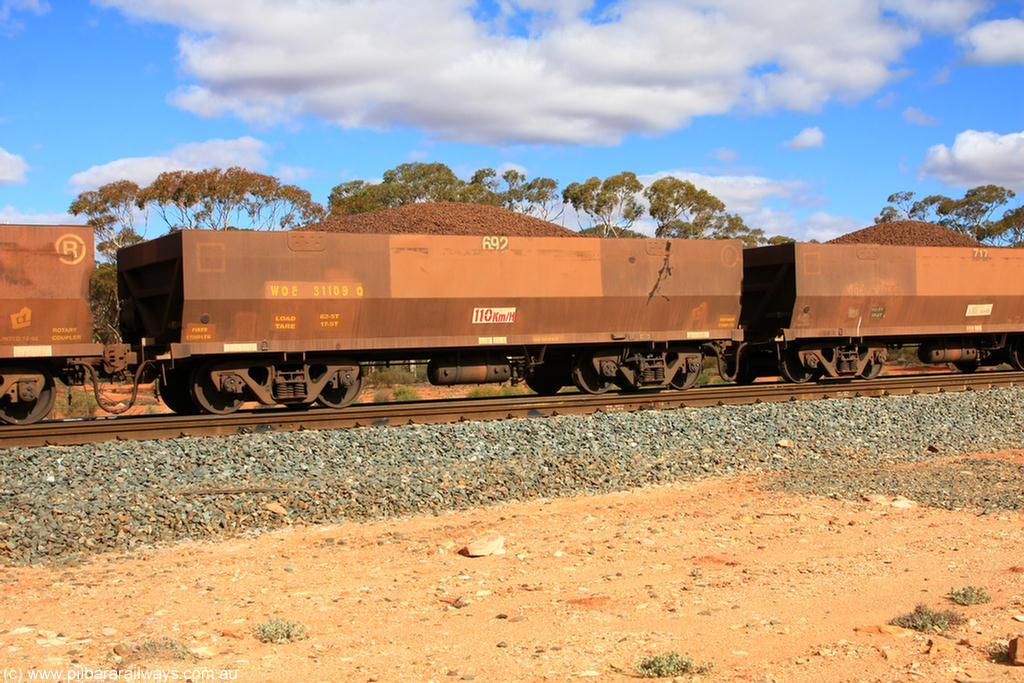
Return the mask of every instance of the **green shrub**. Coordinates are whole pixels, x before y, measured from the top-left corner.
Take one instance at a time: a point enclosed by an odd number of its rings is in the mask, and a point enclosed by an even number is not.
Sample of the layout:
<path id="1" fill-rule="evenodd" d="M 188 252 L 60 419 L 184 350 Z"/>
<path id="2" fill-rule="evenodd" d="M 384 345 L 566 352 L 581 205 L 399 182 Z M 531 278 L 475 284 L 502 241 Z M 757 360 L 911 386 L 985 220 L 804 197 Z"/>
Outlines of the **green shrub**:
<path id="1" fill-rule="evenodd" d="M 963 606 L 981 604 L 991 602 L 991 598 L 983 588 L 970 585 L 960 589 L 951 589 L 949 596 L 956 603 Z"/>
<path id="2" fill-rule="evenodd" d="M 478 385 L 467 392 L 466 398 L 482 398 L 498 396 L 507 396 L 520 395 L 524 393 L 521 387 L 509 385 L 502 386 L 488 385 Z"/>
<path id="3" fill-rule="evenodd" d="M 130 646 L 128 652 L 122 655 L 121 665 L 135 664 L 150 661 L 158 661 L 174 659 L 178 660 L 190 658 L 194 659 L 192 654 L 179 640 L 168 638 L 163 638 L 144 641 Z"/>
<path id="4" fill-rule="evenodd" d="M 309 637 L 306 627 L 298 622 L 288 621 L 278 618 L 272 618 L 265 622 L 253 627 L 252 631 L 255 637 L 262 642 L 279 644 L 303 640 Z"/>
<path id="5" fill-rule="evenodd" d="M 62 402 L 56 406 L 55 412 L 69 418 L 82 418 L 94 416 L 99 409 L 99 404 L 91 391 L 71 388 L 69 391 L 67 400 Z"/>
<path id="6" fill-rule="evenodd" d="M 639 677 L 648 678 L 660 678 L 677 676 L 687 674 L 709 674 L 715 665 L 711 662 L 705 662 L 698 665 L 693 659 L 680 655 L 674 651 L 660 655 L 648 655 L 635 665 L 634 670 Z"/>
<path id="7" fill-rule="evenodd" d="M 951 626 L 966 622 L 966 618 L 957 612 L 952 610 L 934 611 L 921 603 L 910 613 L 894 618 L 891 623 L 898 626 L 924 632 L 945 632 Z"/>
<path id="8" fill-rule="evenodd" d="M 384 387 L 380 387 L 375 391 L 373 399 L 374 403 L 381 403 L 390 401 L 392 398 L 392 393 L 390 389 Z"/>
<path id="9" fill-rule="evenodd" d="M 414 384 L 425 380 L 425 369 L 423 369 L 422 378 L 419 372 L 420 366 L 415 366 L 417 370 L 412 370 L 402 367 L 388 367 L 371 370 L 364 378 L 364 383 L 379 387 L 392 387 L 401 384 Z"/>
<path id="10" fill-rule="evenodd" d="M 392 389 L 393 396 L 395 401 L 409 401 L 420 400 L 421 398 L 420 394 L 415 390 L 410 387 L 403 385 L 397 385 Z"/>
<path id="11" fill-rule="evenodd" d="M 998 663 L 1010 663 L 1010 658 L 1009 639 L 1004 639 L 991 642 L 984 648 L 991 661 Z"/>

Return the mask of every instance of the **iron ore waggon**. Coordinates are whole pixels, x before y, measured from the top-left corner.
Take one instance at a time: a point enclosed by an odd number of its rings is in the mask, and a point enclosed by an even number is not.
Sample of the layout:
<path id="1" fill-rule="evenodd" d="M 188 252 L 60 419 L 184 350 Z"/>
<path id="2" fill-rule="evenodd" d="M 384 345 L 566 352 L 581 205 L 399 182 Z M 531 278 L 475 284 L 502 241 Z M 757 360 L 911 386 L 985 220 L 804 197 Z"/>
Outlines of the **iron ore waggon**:
<path id="1" fill-rule="evenodd" d="M 369 364 L 402 361 L 428 361 L 428 378 L 435 384 L 479 383 L 521 379 L 539 393 L 553 393 L 570 383 L 591 394 L 616 386 L 627 389 L 692 386 L 700 374 L 705 346 L 737 342 L 742 267 L 741 246 L 738 241 L 629 240 L 564 237 L 452 236 L 302 232 L 183 231 L 121 250 L 118 261 L 125 338 L 145 347 L 159 368 L 162 398 L 177 412 L 230 413 L 246 402 L 342 407 L 354 401 L 361 385 L 361 369 Z"/>
<path id="2" fill-rule="evenodd" d="M 745 250 L 741 323 L 749 342 L 740 352 L 738 381 L 747 382 L 761 375 L 781 376 L 788 381 L 803 382 L 819 377 L 874 377 L 882 370 L 889 348 L 918 344 L 918 358 L 925 363 L 951 363 L 964 372 L 1005 362 L 1024 370 L 1024 250 L 1007 248 L 890 246 L 869 244 L 844 245 L 794 243 Z"/>
<path id="3" fill-rule="evenodd" d="M 83 382 L 86 371 L 122 369 L 129 360 L 127 347 L 120 345 L 105 347 L 92 341 L 92 321 L 89 306 L 89 281 L 94 268 L 93 231 L 90 227 L 78 226 L 0 225 L 0 423 L 26 424 L 38 421 L 50 413 L 55 397 L 55 378 L 70 384 Z"/>
<path id="4" fill-rule="evenodd" d="M 952 364 L 964 372 L 1004 362 L 1024 370 L 1024 250 L 972 247 L 789 244 L 743 250 L 737 241 L 294 232 L 181 231 L 121 250 L 117 258 L 123 344 L 93 344 L 87 292 L 93 265 L 93 230 L 80 226 L 0 226 L 0 422 L 23 424 L 41 420 L 52 408 L 56 379 L 71 385 L 127 372 L 136 391 L 141 380 L 158 379 L 161 398 L 174 412 L 230 413 L 249 401 L 272 405 L 344 407 L 357 398 L 366 368 L 393 363 L 427 363 L 429 381 L 440 384 L 522 381 L 539 393 L 554 393 L 571 384 L 586 392 L 690 387 L 696 382 L 706 354 L 718 354 L 725 378 L 747 383 L 766 375 L 797 383 L 819 378 L 876 377 L 893 348 L 914 344 L 923 363 Z"/>

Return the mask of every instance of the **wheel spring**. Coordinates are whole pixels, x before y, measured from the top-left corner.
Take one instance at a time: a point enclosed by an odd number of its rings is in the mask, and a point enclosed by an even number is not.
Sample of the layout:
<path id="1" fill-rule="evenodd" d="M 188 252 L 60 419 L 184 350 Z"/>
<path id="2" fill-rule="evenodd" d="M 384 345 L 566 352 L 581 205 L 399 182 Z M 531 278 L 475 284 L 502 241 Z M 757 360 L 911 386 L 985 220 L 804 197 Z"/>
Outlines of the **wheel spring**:
<path id="1" fill-rule="evenodd" d="M 304 400 L 307 396 L 305 372 L 301 371 L 288 371 L 286 372 L 279 372 L 275 375 L 274 384 L 274 397 L 280 400 Z"/>

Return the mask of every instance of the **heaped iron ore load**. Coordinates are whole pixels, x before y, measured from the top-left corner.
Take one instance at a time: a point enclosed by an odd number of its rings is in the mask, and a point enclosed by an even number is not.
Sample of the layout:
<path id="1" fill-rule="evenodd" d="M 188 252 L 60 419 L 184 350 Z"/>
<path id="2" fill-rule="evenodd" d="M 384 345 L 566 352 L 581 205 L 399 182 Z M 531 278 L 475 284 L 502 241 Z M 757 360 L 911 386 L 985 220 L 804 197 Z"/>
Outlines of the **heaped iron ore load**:
<path id="1" fill-rule="evenodd" d="M 737 241 L 647 240 L 489 236 L 444 236 L 307 232 L 269 233 L 183 231 L 120 251 L 119 274 L 126 336 L 166 349 L 161 385 L 166 400 L 184 411 L 194 407 L 211 412 L 231 412 L 250 399 L 269 404 L 318 402 L 336 408 L 350 403 L 359 391 L 361 365 L 375 362 L 429 360 L 429 378 L 438 385 L 523 379 L 538 392 L 555 392 L 568 383 L 595 394 L 616 386 L 628 388 L 692 386 L 701 370 L 704 345 L 738 340 L 742 245 Z"/>
<path id="2" fill-rule="evenodd" d="M 579 237 L 578 233 L 550 222 L 499 207 L 461 202 L 410 203 L 394 208 L 345 216 L 332 217 L 322 222 L 305 226 L 301 230 L 336 232 L 449 235 L 496 235 L 530 237 Z"/>
<path id="3" fill-rule="evenodd" d="M 743 379 L 778 373 L 790 381 L 805 381 L 822 375 L 830 377 L 849 375 L 872 378 L 880 372 L 888 348 L 904 344 L 919 344 L 919 358 L 926 363 L 953 363 L 963 371 L 972 371 L 980 365 L 1008 362 L 1021 369 L 1024 358 L 1024 251 L 982 247 L 902 247 L 871 244 L 827 245 L 797 243 L 745 250 L 741 324 L 751 342 L 746 363 L 741 362 Z"/>
<path id="4" fill-rule="evenodd" d="M 92 342 L 92 321 L 88 302 L 89 279 L 94 267 L 93 232 L 90 227 L 74 226 L 0 225 L 0 423 L 21 424 L 34 423 L 49 413 L 54 401 L 54 379 L 59 377 L 70 383 L 82 374 L 84 366 L 92 365 L 105 356 L 103 346 Z M 123 363 L 125 359 L 122 350 L 111 353 L 110 360 Z"/>
<path id="5" fill-rule="evenodd" d="M 937 224 L 912 220 L 904 220 L 877 224 L 852 232 L 829 241 L 828 244 L 874 244 L 900 246 L 937 246 L 960 247 L 981 247 L 985 245 L 964 234 Z"/>

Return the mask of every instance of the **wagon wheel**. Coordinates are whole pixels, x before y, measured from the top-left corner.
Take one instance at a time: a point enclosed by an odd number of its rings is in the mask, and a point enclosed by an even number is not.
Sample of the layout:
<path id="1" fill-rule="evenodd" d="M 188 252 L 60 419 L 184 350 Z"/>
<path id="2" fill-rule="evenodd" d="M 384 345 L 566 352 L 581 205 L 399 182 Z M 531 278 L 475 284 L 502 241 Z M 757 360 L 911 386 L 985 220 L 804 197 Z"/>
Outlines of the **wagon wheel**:
<path id="1" fill-rule="evenodd" d="M 602 394 L 608 391 L 613 385 L 612 381 L 600 375 L 594 367 L 591 354 L 585 354 L 577 358 L 572 370 L 572 378 L 575 385 L 583 392 L 591 394 Z"/>
<path id="2" fill-rule="evenodd" d="M 157 379 L 157 386 L 160 398 L 166 406 L 176 414 L 185 415 L 196 414 L 199 410 L 192 397 L 188 374 L 186 370 L 179 369 L 175 370 L 166 370 L 163 376 Z"/>
<path id="3" fill-rule="evenodd" d="M 532 367 L 531 371 L 525 378 L 525 384 L 538 395 L 555 395 L 566 385 L 567 373 L 564 367 L 556 364 L 544 363 Z"/>
<path id="4" fill-rule="evenodd" d="M 317 400 L 319 404 L 329 408 L 339 409 L 347 406 L 354 402 L 360 393 L 362 385 L 362 378 L 358 371 L 354 377 L 347 371 L 340 371 L 336 387 L 331 381 L 323 387 Z"/>
<path id="5" fill-rule="evenodd" d="M 793 349 L 783 352 L 779 360 L 779 372 L 783 379 L 792 383 L 805 383 L 814 378 L 816 374 L 815 370 L 804 365 L 796 349 Z"/>
<path id="6" fill-rule="evenodd" d="M 969 374 L 975 372 L 980 366 L 980 361 L 976 360 L 966 360 L 962 361 L 957 361 L 953 362 L 954 367 L 961 372 Z"/>
<path id="7" fill-rule="evenodd" d="M 688 370 L 686 363 L 683 363 L 671 379 L 670 384 L 673 389 L 682 390 L 689 389 L 696 385 L 702 371 L 702 367 L 692 371 Z"/>
<path id="8" fill-rule="evenodd" d="M 691 388 L 696 385 L 701 373 L 700 370 L 689 372 L 684 368 L 680 368 L 676 373 L 670 383 L 671 387 L 678 390 L 683 390 Z"/>
<path id="9" fill-rule="evenodd" d="M 1024 339 L 1016 338 L 1009 343 L 1008 356 L 1008 360 L 1012 367 L 1018 370 L 1024 370 Z"/>
<path id="10" fill-rule="evenodd" d="M 54 404 L 55 400 L 54 380 L 52 375 L 49 371 L 39 367 L 10 367 L 0 369 L 0 380 L 5 375 L 35 375 L 37 379 L 34 386 L 30 389 L 26 387 L 26 392 L 34 392 L 34 397 L 27 396 L 22 392 L 21 400 L 12 401 L 9 395 L 0 396 L 0 422 L 8 424 L 31 424 L 39 421 L 48 415 Z"/>
<path id="11" fill-rule="evenodd" d="M 866 379 L 873 379 L 879 376 L 885 364 L 872 358 L 868 363 L 860 374 L 859 377 Z"/>
<path id="12" fill-rule="evenodd" d="M 211 374 L 216 368 L 215 363 L 209 362 L 199 366 L 191 374 L 191 394 L 195 404 L 205 412 L 217 414 L 229 414 L 237 411 L 243 402 L 242 395 L 223 391 L 213 383 Z"/>

